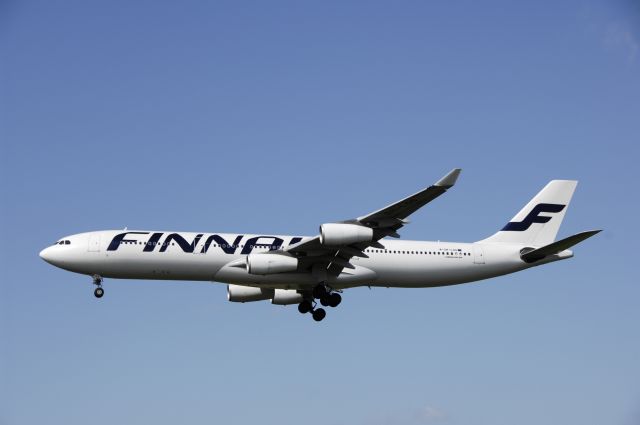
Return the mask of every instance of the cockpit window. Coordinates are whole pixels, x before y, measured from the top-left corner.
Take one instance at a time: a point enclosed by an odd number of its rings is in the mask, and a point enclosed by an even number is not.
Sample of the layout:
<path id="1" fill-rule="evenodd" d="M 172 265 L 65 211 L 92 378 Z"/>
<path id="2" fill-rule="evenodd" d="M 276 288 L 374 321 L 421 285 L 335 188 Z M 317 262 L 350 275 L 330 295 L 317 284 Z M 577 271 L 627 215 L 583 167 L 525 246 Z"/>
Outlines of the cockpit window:
<path id="1" fill-rule="evenodd" d="M 70 243 L 70 241 L 68 240 L 61 240 L 56 242 L 55 241 L 54 245 L 69 245 Z"/>
<path id="2" fill-rule="evenodd" d="M 65 245 L 69 245 L 70 243 L 70 241 L 69 240 L 65 240 L 64 243 Z"/>

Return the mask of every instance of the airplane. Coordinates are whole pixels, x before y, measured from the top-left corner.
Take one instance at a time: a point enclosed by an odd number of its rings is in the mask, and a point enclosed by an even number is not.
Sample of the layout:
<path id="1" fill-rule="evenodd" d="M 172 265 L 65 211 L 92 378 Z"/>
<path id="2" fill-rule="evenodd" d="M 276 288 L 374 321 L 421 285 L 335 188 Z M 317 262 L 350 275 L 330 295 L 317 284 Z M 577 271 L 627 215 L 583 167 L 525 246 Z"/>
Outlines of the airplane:
<path id="1" fill-rule="evenodd" d="M 398 230 L 407 224 L 409 216 L 453 187 L 461 171 L 458 167 L 429 187 L 374 212 L 350 220 L 321 224 L 318 235 L 309 237 L 294 236 L 127 230 L 111 230 L 82 233 L 64 237 L 40 252 L 40 258 L 61 269 L 91 276 L 95 285 L 94 296 L 100 298 L 104 295 L 103 278 L 226 282 L 228 301 L 240 303 L 267 300 L 276 305 L 297 304 L 300 314 L 310 313 L 314 321 L 322 321 L 326 315 L 325 307 L 337 307 L 342 301 L 341 293 L 346 289 L 360 286 L 379 287 L 418 288 L 454 285 L 486 279 L 573 257 L 571 247 L 600 232 L 596 230 L 586 231 L 555 241 L 560 226 L 577 184 L 576 180 L 552 180 L 499 231 L 485 239 L 472 243 L 396 240 L 388 238 L 399 238 Z"/>

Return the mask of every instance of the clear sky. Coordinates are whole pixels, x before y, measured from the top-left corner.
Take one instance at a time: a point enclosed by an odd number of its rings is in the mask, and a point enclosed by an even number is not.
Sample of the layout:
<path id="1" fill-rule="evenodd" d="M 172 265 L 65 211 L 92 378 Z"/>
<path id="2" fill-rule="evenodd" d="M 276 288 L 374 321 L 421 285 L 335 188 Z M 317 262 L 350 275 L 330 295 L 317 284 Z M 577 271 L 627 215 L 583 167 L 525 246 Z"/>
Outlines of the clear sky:
<path id="1" fill-rule="evenodd" d="M 640 423 L 640 286 L 637 264 L 640 115 L 640 7 L 625 1 L 452 1 L 448 2 L 216 1 L 4 1 L 0 3 L 0 226 L 0 425 L 187 424 L 534 425 L 546 424 L 633 425 Z M 474 241 L 502 227 L 550 178 L 578 179 L 580 183 L 559 236 L 600 227 L 604 232 L 577 247 L 574 259 L 475 284 L 433 289 L 353 289 L 320 325 L 290 306 L 227 303 L 224 284 L 106 280 L 104 299 L 95 300 L 89 277 L 65 272 L 42 262 L 37 252 L 62 236 L 89 230 L 128 228 L 312 235 L 320 223 L 351 218 L 374 210 L 429 185 L 455 166 L 464 170 L 455 188 L 416 214 L 401 233 L 407 239 Z"/>

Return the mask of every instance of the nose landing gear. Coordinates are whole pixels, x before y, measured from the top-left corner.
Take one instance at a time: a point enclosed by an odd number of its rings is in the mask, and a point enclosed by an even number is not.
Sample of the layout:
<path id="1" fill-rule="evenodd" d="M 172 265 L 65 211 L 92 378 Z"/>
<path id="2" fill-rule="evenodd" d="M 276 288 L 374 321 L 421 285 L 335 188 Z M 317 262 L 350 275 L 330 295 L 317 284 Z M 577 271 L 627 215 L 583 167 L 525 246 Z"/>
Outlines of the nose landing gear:
<path id="1" fill-rule="evenodd" d="M 96 274 L 97 275 L 93 275 L 93 284 L 97 286 L 95 290 L 94 291 L 94 296 L 97 298 L 102 298 L 104 294 L 104 290 L 102 287 L 102 281 L 103 281 L 102 277 Z"/>

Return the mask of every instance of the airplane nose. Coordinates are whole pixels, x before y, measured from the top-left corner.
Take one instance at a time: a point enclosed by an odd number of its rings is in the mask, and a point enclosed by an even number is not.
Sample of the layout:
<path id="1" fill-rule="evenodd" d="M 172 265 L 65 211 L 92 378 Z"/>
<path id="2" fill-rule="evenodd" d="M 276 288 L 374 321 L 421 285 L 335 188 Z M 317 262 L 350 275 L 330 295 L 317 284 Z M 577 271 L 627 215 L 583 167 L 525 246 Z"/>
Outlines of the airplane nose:
<path id="1" fill-rule="evenodd" d="M 44 249 L 39 253 L 40 258 L 49 263 L 52 263 L 52 248 L 50 247 L 48 247 Z"/>

